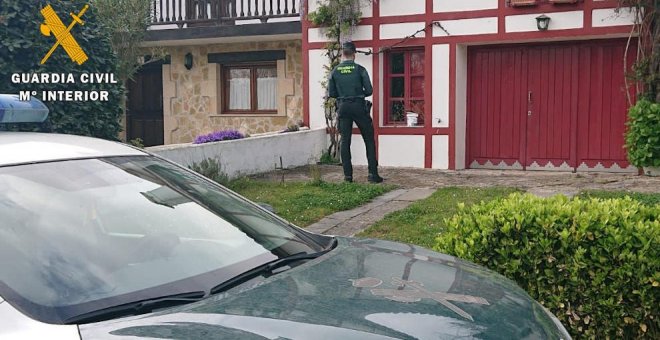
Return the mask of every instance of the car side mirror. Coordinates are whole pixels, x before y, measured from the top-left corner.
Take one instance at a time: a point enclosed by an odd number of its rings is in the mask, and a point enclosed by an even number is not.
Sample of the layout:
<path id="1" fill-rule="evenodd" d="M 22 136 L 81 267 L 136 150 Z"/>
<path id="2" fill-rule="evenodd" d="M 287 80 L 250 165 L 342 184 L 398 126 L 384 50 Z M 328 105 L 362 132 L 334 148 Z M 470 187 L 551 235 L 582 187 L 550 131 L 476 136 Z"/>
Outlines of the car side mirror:
<path id="1" fill-rule="evenodd" d="M 258 202 L 257 205 L 258 205 L 262 208 L 274 214 L 276 214 L 276 212 L 273 206 L 269 204 L 261 202 Z"/>

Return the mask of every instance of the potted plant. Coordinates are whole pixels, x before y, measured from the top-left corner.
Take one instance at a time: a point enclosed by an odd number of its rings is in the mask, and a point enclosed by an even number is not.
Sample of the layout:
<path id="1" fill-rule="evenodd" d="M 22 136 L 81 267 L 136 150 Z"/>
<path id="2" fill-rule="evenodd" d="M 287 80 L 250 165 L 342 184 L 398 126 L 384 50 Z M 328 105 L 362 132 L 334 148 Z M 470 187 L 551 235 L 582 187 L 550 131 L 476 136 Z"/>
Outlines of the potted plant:
<path id="1" fill-rule="evenodd" d="M 628 130 L 625 137 L 626 141 L 626 146 L 630 163 L 638 167 L 642 167 L 646 175 L 653 176 L 660 176 L 660 103 L 656 103 L 642 97 L 630 110 L 628 123 L 627 121 Z"/>

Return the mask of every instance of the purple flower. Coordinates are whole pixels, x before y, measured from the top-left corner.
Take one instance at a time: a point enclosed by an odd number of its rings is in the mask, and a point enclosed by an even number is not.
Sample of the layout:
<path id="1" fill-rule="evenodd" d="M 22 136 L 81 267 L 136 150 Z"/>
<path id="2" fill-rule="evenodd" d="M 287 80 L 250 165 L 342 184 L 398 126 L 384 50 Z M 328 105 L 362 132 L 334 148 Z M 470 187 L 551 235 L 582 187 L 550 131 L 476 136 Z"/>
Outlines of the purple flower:
<path id="1" fill-rule="evenodd" d="M 222 131 L 216 131 L 208 134 L 202 135 L 197 136 L 193 143 L 196 144 L 200 144 L 214 142 L 219 141 L 241 139 L 246 137 L 238 131 L 234 130 L 224 130 Z"/>

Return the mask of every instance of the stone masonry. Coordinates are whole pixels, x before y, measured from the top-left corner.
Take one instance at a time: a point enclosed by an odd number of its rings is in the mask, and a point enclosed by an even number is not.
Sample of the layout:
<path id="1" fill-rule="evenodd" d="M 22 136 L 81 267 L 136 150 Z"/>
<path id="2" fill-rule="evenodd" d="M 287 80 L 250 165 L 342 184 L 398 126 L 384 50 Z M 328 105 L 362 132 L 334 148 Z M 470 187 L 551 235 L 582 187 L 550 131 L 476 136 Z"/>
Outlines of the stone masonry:
<path id="1" fill-rule="evenodd" d="M 197 135 L 218 130 L 235 129 L 248 134 L 255 134 L 283 130 L 288 126 L 302 121 L 302 55 L 301 40 L 284 41 L 229 43 L 201 46 L 181 46 L 169 48 L 168 53 L 171 57 L 171 64 L 163 67 L 164 134 L 165 144 L 192 142 Z M 226 115 L 221 112 L 222 85 L 220 73 L 221 65 L 208 62 L 208 53 L 263 51 L 264 50 L 286 50 L 286 60 L 278 60 L 278 93 L 279 101 L 277 114 L 267 115 Z M 193 56 L 193 66 L 191 70 L 186 69 L 183 62 L 185 54 L 190 52 Z"/>

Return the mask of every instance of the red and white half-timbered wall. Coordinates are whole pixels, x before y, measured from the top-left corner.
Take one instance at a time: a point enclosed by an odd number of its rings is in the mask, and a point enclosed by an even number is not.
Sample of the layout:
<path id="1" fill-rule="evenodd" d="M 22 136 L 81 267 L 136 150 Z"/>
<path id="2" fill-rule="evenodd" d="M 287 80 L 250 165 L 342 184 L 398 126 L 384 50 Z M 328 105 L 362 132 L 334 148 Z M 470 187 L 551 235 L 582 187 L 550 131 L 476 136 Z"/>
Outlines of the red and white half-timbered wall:
<path id="1" fill-rule="evenodd" d="M 351 36 L 359 50 L 387 51 L 370 55 L 358 54 L 357 61 L 369 71 L 374 84 L 373 111 L 379 162 L 382 166 L 421 167 L 443 169 L 481 168 L 580 171 L 637 171 L 627 163 L 623 142 L 627 104 L 624 88 L 625 62 L 631 65 L 635 52 L 623 56 L 635 16 L 628 10 L 615 11 L 617 0 L 588 0 L 557 4 L 551 0 L 525 1 L 537 3 L 531 6 L 511 6 L 511 0 L 373 0 L 362 5 L 363 20 Z M 324 31 L 303 20 L 304 103 L 305 120 L 312 127 L 325 127 L 324 111 L 322 107 L 326 40 Z M 357 135 L 352 146 L 354 164 L 366 164 L 364 147 Z M 536 18 L 543 14 L 551 18 L 548 31 L 539 31 Z M 418 125 L 410 127 L 406 126 L 406 112 L 420 113 Z M 427 26 L 427 30 L 391 49 L 387 48 Z M 311 12 L 318 7 L 317 0 L 308 0 L 307 10 Z"/>

